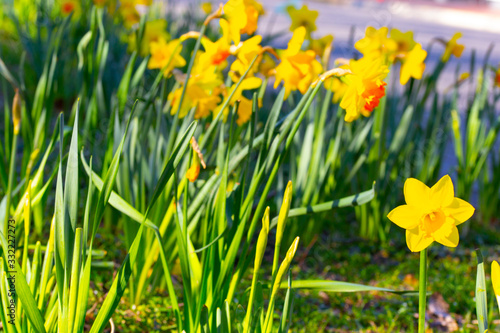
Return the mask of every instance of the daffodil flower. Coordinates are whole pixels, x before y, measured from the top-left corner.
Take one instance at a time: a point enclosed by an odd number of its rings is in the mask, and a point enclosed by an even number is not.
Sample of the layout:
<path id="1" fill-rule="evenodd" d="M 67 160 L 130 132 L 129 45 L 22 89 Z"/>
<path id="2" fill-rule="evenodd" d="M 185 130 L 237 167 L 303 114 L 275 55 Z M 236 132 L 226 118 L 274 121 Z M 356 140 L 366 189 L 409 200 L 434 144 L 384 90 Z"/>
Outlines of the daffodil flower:
<path id="1" fill-rule="evenodd" d="M 315 22 L 319 14 L 319 12 L 315 10 L 311 10 L 304 4 L 300 9 L 293 6 L 288 6 L 287 11 L 291 19 L 290 31 L 294 31 L 300 27 L 304 27 L 306 31 L 306 35 L 309 37 L 311 33 L 317 29 Z"/>
<path id="2" fill-rule="evenodd" d="M 427 55 L 427 51 L 423 50 L 421 44 L 416 44 L 411 51 L 407 53 L 402 62 L 400 73 L 400 81 L 401 85 L 405 85 L 411 77 L 417 79 L 421 79 L 425 69 L 425 65 L 424 61 Z"/>
<path id="3" fill-rule="evenodd" d="M 247 17 L 243 0 L 229 0 L 223 7 L 223 11 L 224 15 L 222 19 L 220 19 L 219 23 L 222 29 L 228 31 L 228 36 L 235 44 L 239 44 L 241 37 L 241 30 L 245 28 L 247 24 Z"/>
<path id="4" fill-rule="evenodd" d="M 355 43 L 355 48 L 365 56 L 365 57 L 380 58 L 384 59 L 384 63 L 392 56 L 397 49 L 397 43 L 393 40 L 388 37 L 388 27 L 381 27 L 380 29 L 376 29 L 370 26 L 366 30 L 365 37 Z"/>
<path id="5" fill-rule="evenodd" d="M 451 55 L 453 55 L 457 58 L 459 58 L 464 50 L 465 46 L 461 44 L 458 44 L 457 41 L 463 35 L 459 32 L 456 32 L 453 36 L 449 41 L 445 43 L 445 50 L 443 54 L 441 60 L 446 63 L 449 59 Z"/>
<path id="6" fill-rule="evenodd" d="M 141 41 L 141 45 L 137 45 L 136 34 L 132 33 L 129 37 L 129 51 L 136 50 L 138 49 L 140 56 L 146 56 L 150 51 L 149 47 L 152 42 L 156 42 L 163 38 L 166 42 L 170 39 L 170 35 L 167 31 L 167 21 L 163 19 L 157 19 L 145 23 L 144 34 Z"/>
<path id="7" fill-rule="evenodd" d="M 351 122 L 357 119 L 361 115 L 368 117 L 376 106 L 377 107 L 381 98 L 385 95 L 385 88 L 386 84 L 383 80 L 387 75 L 389 71 L 387 66 L 385 66 L 380 58 L 370 58 L 364 57 L 359 60 L 350 60 L 349 65 L 341 67 L 350 70 L 350 74 L 343 76 L 342 80 L 347 86 L 339 106 L 346 110 L 345 121 Z"/>
<path id="8" fill-rule="evenodd" d="M 404 193 L 406 204 L 397 207 L 388 214 L 388 218 L 394 223 L 400 227 L 406 229 L 406 239 L 408 247 L 413 252 L 423 251 L 435 241 L 449 247 L 456 247 L 459 242 L 459 234 L 456 226 L 466 221 L 474 214 L 474 207 L 467 202 L 461 199 L 454 197 L 454 188 L 450 177 L 446 175 L 439 180 L 432 188 L 427 187 L 425 184 L 416 179 L 412 178 L 407 179 L 404 186 Z"/>
<path id="9" fill-rule="evenodd" d="M 164 38 L 160 37 L 158 41 L 154 41 L 150 43 L 150 47 L 151 57 L 148 62 L 148 69 L 158 69 L 162 70 L 165 77 L 166 77 L 171 73 L 174 68 L 182 67 L 186 65 L 186 61 L 180 54 L 182 49 L 182 45 L 178 39 L 171 41 L 167 43 Z"/>
<path id="10" fill-rule="evenodd" d="M 290 92 L 297 90 L 304 94 L 307 90 L 313 80 L 322 72 L 322 65 L 317 61 L 315 52 L 311 50 L 301 51 L 301 47 L 304 41 L 306 34 L 306 28 L 300 27 L 295 30 L 291 39 L 288 44 L 288 48 L 280 53 L 281 59 L 280 64 L 276 67 L 275 72 L 276 78 L 274 88 L 276 89 L 281 82 L 284 81 L 285 95 L 285 99 L 289 96 Z"/>
<path id="11" fill-rule="evenodd" d="M 257 29 L 258 25 L 258 20 L 260 16 L 264 15 L 265 11 L 261 3 L 255 0 L 243 0 L 245 8 L 245 12 L 247 17 L 247 23 L 240 31 L 241 34 L 246 34 L 250 35 L 254 34 Z"/>
<path id="12" fill-rule="evenodd" d="M 75 19 L 79 17 L 81 13 L 81 5 L 79 1 L 75 0 L 66 0 L 61 2 L 61 6 L 60 8 L 63 16 L 67 16 L 73 13 L 73 17 L 71 18 Z"/>

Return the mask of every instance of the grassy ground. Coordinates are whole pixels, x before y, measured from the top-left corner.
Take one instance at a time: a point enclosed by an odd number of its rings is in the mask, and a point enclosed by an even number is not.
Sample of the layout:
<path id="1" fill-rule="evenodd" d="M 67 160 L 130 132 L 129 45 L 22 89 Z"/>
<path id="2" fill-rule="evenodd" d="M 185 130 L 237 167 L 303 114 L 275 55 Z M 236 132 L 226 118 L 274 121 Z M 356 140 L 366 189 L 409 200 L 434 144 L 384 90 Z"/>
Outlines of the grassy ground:
<path id="1" fill-rule="evenodd" d="M 404 230 L 391 230 L 392 240 L 384 245 L 356 238 L 356 228 L 342 228 L 326 232 L 301 245 L 295 258 L 292 270 L 293 279 L 323 279 L 345 281 L 401 290 L 418 290 L 418 276 L 419 254 L 410 252 L 404 243 Z M 477 332 L 475 302 L 476 260 L 475 249 L 479 247 L 485 257 L 488 288 L 491 332 L 500 332 L 500 318 L 493 295 L 489 278 L 491 260 L 499 260 L 500 246 L 494 245 L 500 236 L 497 224 L 484 229 L 471 220 L 471 228 L 462 238 L 458 248 L 452 249 L 434 244 L 429 250 L 428 290 L 432 294 L 428 299 L 427 319 L 431 332 Z M 416 332 L 418 305 L 418 297 L 407 297 L 381 292 L 353 293 L 332 293 L 299 291 L 295 296 L 291 331 L 296 332 Z M 155 290 L 140 306 L 131 306 L 126 294 L 113 318 L 116 329 L 121 332 L 168 331 L 175 328 L 173 315 L 165 291 Z M 94 290 L 106 290 L 108 284 L 103 281 L 111 281 L 111 269 L 95 270 L 94 281 L 98 281 Z M 119 237 L 108 234 L 101 237 L 102 243 L 113 242 L 115 251 L 107 254 L 106 260 L 122 256 Z M 247 298 L 243 288 L 234 301 L 236 317 L 238 313 L 236 304 L 240 303 L 246 306 Z M 88 312 L 87 322 L 92 322 L 98 309 L 92 307 Z M 96 304 L 102 302 L 103 293 L 95 291 L 92 297 Z M 272 258 L 267 256 L 263 272 L 271 271 Z M 247 276 L 244 285 L 250 286 L 251 276 Z M 281 309 L 283 294 L 277 307 Z"/>

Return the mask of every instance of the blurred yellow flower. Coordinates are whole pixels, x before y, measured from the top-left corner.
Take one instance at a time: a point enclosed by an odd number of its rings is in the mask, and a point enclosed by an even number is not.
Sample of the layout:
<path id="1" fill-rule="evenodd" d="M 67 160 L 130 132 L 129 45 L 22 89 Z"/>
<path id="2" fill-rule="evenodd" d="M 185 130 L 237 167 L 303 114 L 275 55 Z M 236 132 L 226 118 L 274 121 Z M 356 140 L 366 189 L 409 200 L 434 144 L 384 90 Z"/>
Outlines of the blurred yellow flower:
<path id="1" fill-rule="evenodd" d="M 140 55 L 144 57 L 150 52 L 149 47 L 152 42 L 157 42 L 161 38 L 166 41 L 170 39 L 170 35 L 167 31 L 167 21 L 163 19 L 159 19 L 146 22 L 145 25 L 144 34 L 140 46 L 137 46 L 136 34 L 132 33 L 129 37 L 129 51 L 136 50 L 138 49 Z"/>
<path id="2" fill-rule="evenodd" d="M 237 110 L 238 118 L 235 122 L 239 125 L 241 125 L 248 121 L 251 117 L 252 109 L 252 101 L 248 99 L 243 96 L 243 91 L 255 89 L 260 87 L 262 83 L 262 79 L 255 77 L 249 77 L 244 79 L 236 90 L 236 84 L 233 84 L 230 88 L 223 92 L 226 97 L 230 95 L 234 91 L 233 95 L 229 101 L 229 105 L 233 106 L 237 100 L 240 102 Z M 214 112 L 216 116 L 221 110 L 222 105 L 219 105 Z M 224 117 L 226 118 L 229 111 L 229 107 L 224 110 Z"/>
<path id="3" fill-rule="evenodd" d="M 291 19 L 290 31 L 294 31 L 300 27 L 304 27 L 306 31 L 306 35 L 309 37 L 311 32 L 317 30 L 315 22 L 319 14 L 319 12 L 315 10 L 310 10 L 305 4 L 299 9 L 292 6 L 287 7 L 287 11 Z"/>
<path id="4" fill-rule="evenodd" d="M 351 122 L 357 119 L 360 115 L 369 116 L 374 109 L 379 104 L 379 100 L 385 95 L 385 88 L 386 84 L 383 80 L 387 75 L 389 71 L 387 67 L 380 58 L 372 58 L 364 57 L 359 60 L 350 60 L 349 65 L 340 67 L 350 70 L 351 74 L 344 75 L 342 79 L 347 86 L 343 97 L 340 103 L 340 107 L 346 110 L 345 121 Z"/>
<path id="5" fill-rule="evenodd" d="M 247 22 L 245 26 L 241 29 L 240 33 L 243 34 L 245 33 L 249 35 L 253 34 L 257 30 L 259 17 L 265 13 L 263 7 L 261 3 L 255 0 L 243 0 L 245 8 L 245 12 L 247 17 Z"/>
<path id="6" fill-rule="evenodd" d="M 441 59 L 442 59 L 443 62 L 447 62 L 452 54 L 456 57 L 459 58 L 464 50 L 465 46 L 461 44 L 458 44 L 457 41 L 463 35 L 459 32 L 458 32 L 453 35 L 453 36 L 445 45 L 446 47 Z"/>
<path id="7" fill-rule="evenodd" d="M 360 52 L 366 57 L 382 57 L 385 62 L 390 59 L 398 47 L 396 42 L 392 39 L 388 37 L 388 27 L 382 27 L 378 30 L 371 26 L 366 29 L 365 33 L 365 37 L 355 43 L 355 48 Z"/>
<path id="8" fill-rule="evenodd" d="M 394 223 L 402 228 L 406 229 L 406 239 L 409 249 L 413 252 L 418 252 L 423 250 L 429 246 L 435 241 L 449 247 L 456 247 L 459 242 L 459 234 L 456 226 L 466 221 L 474 214 L 474 208 L 467 202 L 461 199 L 454 197 L 454 188 L 450 177 L 445 174 L 431 189 L 417 179 L 411 178 L 407 179 L 404 186 L 404 193 L 406 204 L 397 207 L 388 214 L 388 218 Z"/>
<path id="9" fill-rule="evenodd" d="M 417 43 L 413 40 L 413 31 L 408 31 L 404 33 L 397 29 L 393 28 L 390 33 L 390 39 L 395 42 L 395 52 L 394 56 L 403 55 L 408 53 L 413 50 Z"/>
<path id="10" fill-rule="evenodd" d="M 139 23 L 140 19 L 140 17 L 139 13 L 136 8 L 136 1 L 134 0 L 120 0 L 119 4 L 117 8 L 117 11 L 119 15 L 123 20 L 126 28 L 130 28 L 134 25 Z"/>
<path id="11" fill-rule="evenodd" d="M 229 0 L 223 7 L 223 18 L 221 18 L 219 22 L 221 27 L 224 31 L 228 31 L 229 39 L 233 41 L 235 45 L 239 44 L 241 36 L 241 30 L 245 28 L 247 24 L 247 16 L 243 0 Z"/>
<path id="12" fill-rule="evenodd" d="M 227 39 L 223 35 L 220 39 L 215 42 L 213 42 L 207 38 L 202 39 L 201 43 L 206 51 L 200 56 L 200 66 L 206 66 L 208 67 L 213 65 L 217 66 L 221 69 L 225 68 L 227 65 L 226 59 L 230 56 L 230 46 Z"/>
<path id="13" fill-rule="evenodd" d="M 162 70 L 165 77 L 169 75 L 174 68 L 182 67 L 186 65 L 186 60 L 179 54 L 182 50 L 182 45 L 178 39 L 171 41 L 167 43 L 163 37 L 160 37 L 158 41 L 154 41 L 150 43 L 151 58 L 149 59 L 148 66 L 149 69 L 158 69 Z"/>
<path id="14" fill-rule="evenodd" d="M 259 34 L 253 37 L 246 40 L 238 45 L 231 48 L 231 54 L 235 55 L 236 58 L 231 65 L 229 74 L 233 82 L 237 82 L 240 78 L 247 70 L 250 64 L 256 55 L 260 54 L 262 49 L 260 45 L 262 38 Z M 256 61 L 253 67 L 252 67 L 247 75 L 247 77 L 253 76 L 258 69 L 258 61 Z"/>
<path id="15" fill-rule="evenodd" d="M 202 2 L 200 6 L 203 12 L 207 15 L 211 14 L 213 10 L 212 11 L 212 6 L 211 2 L 207 2 L 209 1 L 205 2 Z"/>
<path id="16" fill-rule="evenodd" d="M 217 106 L 220 102 L 220 87 L 223 83 L 219 71 L 217 71 L 215 66 L 208 67 L 208 68 L 200 66 L 199 57 L 192 70 L 191 76 L 188 81 L 186 89 L 186 93 L 180 110 L 179 117 L 182 118 L 187 115 L 191 108 L 196 107 L 194 118 L 198 119 L 208 116 Z M 175 114 L 179 108 L 183 88 L 182 86 L 170 93 L 168 98 L 171 102 L 171 115 Z M 183 84 L 185 84 L 185 78 L 178 80 L 184 80 Z"/>
<path id="17" fill-rule="evenodd" d="M 73 13 L 74 18 L 79 16 L 81 12 L 81 6 L 80 1 L 76 0 L 65 0 L 61 2 L 61 13 L 65 16 L 67 16 Z"/>
<path id="18" fill-rule="evenodd" d="M 417 79 L 421 79 L 425 69 L 425 65 L 424 61 L 427 55 L 427 51 L 423 50 L 421 44 L 416 44 L 410 52 L 408 52 L 402 60 L 402 63 L 400 73 L 400 84 L 405 85 L 411 77 Z"/>
<path id="19" fill-rule="evenodd" d="M 264 53 L 261 60 L 258 65 L 258 71 L 261 75 L 265 77 L 269 77 L 273 75 L 273 72 L 276 66 L 276 62 L 273 57 L 269 54 L 268 53 Z"/>
<path id="20" fill-rule="evenodd" d="M 325 52 L 328 48 L 332 49 L 332 43 L 334 39 L 334 35 L 329 34 L 317 39 L 311 39 L 310 42 L 309 49 L 315 52 L 317 56 L 322 57 L 323 57 Z"/>
<path id="21" fill-rule="evenodd" d="M 288 44 L 288 48 L 280 53 L 281 61 L 275 70 L 275 74 L 276 78 L 274 88 L 276 89 L 281 82 L 284 81 L 285 95 L 285 99 L 289 96 L 290 92 L 298 89 L 303 94 L 307 91 L 313 79 L 315 79 L 322 71 L 322 65 L 317 61 L 315 52 L 311 50 L 305 51 L 301 51 L 301 47 L 304 41 L 306 34 L 306 28 L 302 26 L 296 29 L 295 30 L 291 39 Z"/>

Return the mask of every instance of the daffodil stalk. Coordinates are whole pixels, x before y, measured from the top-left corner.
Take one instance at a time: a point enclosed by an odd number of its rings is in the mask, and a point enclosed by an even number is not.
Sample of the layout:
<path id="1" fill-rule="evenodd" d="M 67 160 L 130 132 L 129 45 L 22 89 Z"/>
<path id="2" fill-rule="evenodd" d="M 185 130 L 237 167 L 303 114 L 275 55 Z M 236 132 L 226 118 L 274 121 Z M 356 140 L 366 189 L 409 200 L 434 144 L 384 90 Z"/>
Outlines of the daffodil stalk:
<path id="1" fill-rule="evenodd" d="M 427 249 L 420 250 L 420 260 L 419 283 L 419 312 L 418 329 L 418 333 L 425 333 L 425 323 L 426 305 L 427 275 Z"/>

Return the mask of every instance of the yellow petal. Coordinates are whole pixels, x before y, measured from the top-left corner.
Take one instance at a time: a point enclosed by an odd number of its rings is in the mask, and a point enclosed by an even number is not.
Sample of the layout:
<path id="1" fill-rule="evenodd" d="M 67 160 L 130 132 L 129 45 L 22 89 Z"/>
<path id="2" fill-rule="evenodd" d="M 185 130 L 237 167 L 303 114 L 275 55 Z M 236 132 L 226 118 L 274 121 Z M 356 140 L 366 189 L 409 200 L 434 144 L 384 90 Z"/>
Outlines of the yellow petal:
<path id="1" fill-rule="evenodd" d="M 500 266 L 497 261 L 493 261 L 491 267 L 491 278 L 494 292 L 497 297 L 500 296 Z"/>
<path id="2" fill-rule="evenodd" d="M 406 239 L 407 245 L 412 252 L 419 252 L 423 250 L 432 244 L 433 240 L 432 237 L 425 237 L 425 234 L 421 231 L 419 227 L 410 230 L 406 230 Z"/>
<path id="3" fill-rule="evenodd" d="M 406 229 L 412 229 L 416 227 L 419 223 L 422 216 L 421 211 L 417 208 L 413 206 L 406 205 L 402 205 L 397 207 L 390 212 L 387 217 L 394 223 L 400 227 Z"/>
<path id="4" fill-rule="evenodd" d="M 289 57 L 297 54 L 300 50 L 303 43 L 305 39 L 306 33 L 306 29 L 303 27 L 299 27 L 294 30 L 292 37 L 289 42 L 287 50 L 285 52 L 285 57 Z"/>
<path id="5" fill-rule="evenodd" d="M 431 189 L 431 202 L 437 206 L 444 207 L 450 205 L 454 197 L 454 189 L 452 181 L 449 175 L 444 175 Z"/>
<path id="6" fill-rule="evenodd" d="M 411 206 L 418 207 L 425 210 L 429 209 L 431 207 L 430 196 L 430 190 L 425 184 L 418 180 L 414 178 L 409 178 L 405 181 L 404 188 L 404 194 L 406 203 Z"/>
<path id="7" fill-rule="evenodd" d="M 459 235 L 458 230 L 456 226 L 452 224 L 452 226 L 448 225 L 443 226 L 440 230 L 436 231 L 435 236 L 435 240 L 439 243 L 445 246 L 451 247 L 455 247 L 458 245 L 459 241 Z"/>
<path id="8" fill-rule="evenodd" d="M 443 211 L 448 215 L 455 219 L 455 224 L 458 225 L 468 220 L 473 214 L 475 210 L 473 206 L 464 200 L 458 198 L 454 198 L 449 205 L 443 208 Z"/>

